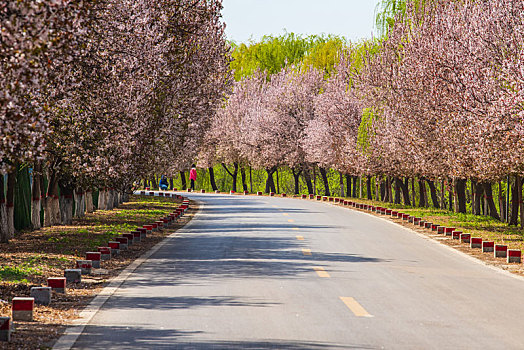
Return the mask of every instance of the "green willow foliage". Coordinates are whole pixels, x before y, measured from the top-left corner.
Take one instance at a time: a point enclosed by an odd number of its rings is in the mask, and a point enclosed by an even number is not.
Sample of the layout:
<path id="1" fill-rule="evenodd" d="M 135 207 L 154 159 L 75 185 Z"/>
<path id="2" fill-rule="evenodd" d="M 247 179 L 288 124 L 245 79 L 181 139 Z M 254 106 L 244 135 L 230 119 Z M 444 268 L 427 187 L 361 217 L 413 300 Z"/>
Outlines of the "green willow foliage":
<path id="1" fill-rule="evenodd" d="M 379 32 L 380 36 L 386 36 L 390 28 L 394 25 L 395 21 L 395 16 L 400 13 L 404 14 L 406 10 L 406 6 L 408 1 L 412 1 L 418 9 L 422 8 L 427 4 L 435 3 L 435 0 L 381 0 L 377 5 L 375 12 L 375 25 Z"/>
<path id="2" fill-rule="evenodd" d="M 234 72 L 235 78 L 238 81 L 244 77 L 248 77 L 258 70 L 266 72 L 268 78 L 272 75 L 281 71 L 282 68 L 288 65 L 302 66 L 303 65 L 317 68 L 323 70 L 327 77 L 333 70 L 333 68 L 339 59 L 339 54 L 348 44 L 346 38 L 330 35 L 328 36 L 320 35 L 303 36 L 292 33 L 286 33 L 280 36 L 264 36 L 259 43 L 252 41 L 246 43 L 237 44 L 232 42 L 232 57 L 231 68 Z"/>

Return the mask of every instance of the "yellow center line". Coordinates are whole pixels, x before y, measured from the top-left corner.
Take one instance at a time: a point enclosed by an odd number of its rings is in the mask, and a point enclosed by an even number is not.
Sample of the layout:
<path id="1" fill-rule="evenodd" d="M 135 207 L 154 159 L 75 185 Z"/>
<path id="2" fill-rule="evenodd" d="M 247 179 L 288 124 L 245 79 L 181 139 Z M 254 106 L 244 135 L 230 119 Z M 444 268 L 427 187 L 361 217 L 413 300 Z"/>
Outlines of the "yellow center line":
<path id="1" fill-rule="evenodd" d="M 306 255 L 311 256 L 312 254 L 310 249 L 302 249 L 303 255 Z"/>
<path id="2" fill-rule="evenodd" d="M 299 235 L 297 235 L 296 238 L 298 240 L 304 240 L 304 237 Z"/>
<path id="3" fill-rule="evenodd" d="M 340 298 L 349 309 L 353 312 L 355 316 L 360 317 L 374 317 L 366 311 L 354 298 L 350 297 L 340 297 Z"/>
<path id="4" fill-rule="evenodd" d="M 278 206 L 274 205 L 271 206 L 274 208 L 278 208 Z"/>
<path id="5" fill-rule="evenodd" d="M 288 222 L 292 223 L 296 221 L 292 219 L 288 219 Z"/>
<path id="6" fill-rule="evenodd" d="M 287 213 L 282 213 L 283 216 L 289 216 L 289 214 Z"/>
<path id="7" fill-rule="evenodd" d="M 320 267 L 313 267 L 313 268 L 317 273 L 318 276 L 322 278 L 330 278 L 330 276 L 328 272 L 326 272 L 324 268 Z"/>
<path id="8" fill-rule="evenodd" d="M 297 231 L 300 229 L 296 227 L 295 227 L 291 229 Z"/>

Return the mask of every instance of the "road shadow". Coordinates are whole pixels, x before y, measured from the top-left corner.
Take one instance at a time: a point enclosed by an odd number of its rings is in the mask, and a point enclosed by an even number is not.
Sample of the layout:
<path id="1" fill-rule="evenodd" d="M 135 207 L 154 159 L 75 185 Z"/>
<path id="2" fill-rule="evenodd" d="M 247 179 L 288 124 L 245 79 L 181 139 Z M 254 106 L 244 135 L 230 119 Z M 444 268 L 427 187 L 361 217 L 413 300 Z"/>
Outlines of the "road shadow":
<path id="1" fill-rule="evenodd" d="M 163 349 L 220 350 L 252 350 L 256 349 L 307 350 L 332 349 L 379 349 L 365 344 L 357 344 L 349 345 L 326 342 L 312 342 L 300 340 L 259 340 L 247 341 L 207 340 L 191 340 L 192 336 L 202 334 L 200 331 L 182 331 L 163 329 L 156 329 L 133 327 L 97 326 L 88 325 L 73 347 L 75 349 L 105 350 L 110 349 Z M 91 341 L 96 338 L 96 342 Z"/>

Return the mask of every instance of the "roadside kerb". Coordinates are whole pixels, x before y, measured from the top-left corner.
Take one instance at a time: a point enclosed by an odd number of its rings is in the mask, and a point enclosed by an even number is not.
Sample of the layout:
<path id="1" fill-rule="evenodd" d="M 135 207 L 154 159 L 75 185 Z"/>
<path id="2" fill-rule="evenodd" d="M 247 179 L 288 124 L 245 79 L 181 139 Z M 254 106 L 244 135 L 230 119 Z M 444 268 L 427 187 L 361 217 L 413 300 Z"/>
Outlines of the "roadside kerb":
<path id="1" fill-rule="evenodd" d="M 53 291 L 60 293 L 66 293 L 66 277 L 50 277 L 47 279 L 48 287 L 52 288 Z"/>
<path id="2" fill-rule="evenodd" d="M 12 317 L 13 321 L 33 321 L 34 297 L 14 297 L 12 300 Z"/>

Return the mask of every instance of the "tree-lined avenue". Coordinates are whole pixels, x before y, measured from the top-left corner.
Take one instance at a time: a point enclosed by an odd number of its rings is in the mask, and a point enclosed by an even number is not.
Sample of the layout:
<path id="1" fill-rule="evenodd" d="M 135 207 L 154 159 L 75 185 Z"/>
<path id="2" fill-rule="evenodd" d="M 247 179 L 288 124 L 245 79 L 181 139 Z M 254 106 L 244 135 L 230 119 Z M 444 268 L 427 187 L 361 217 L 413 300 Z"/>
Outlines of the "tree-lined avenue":
<path id="1" fill-rule="evenodd" d="M 494 270 L 440 244 L 401 227 L 363 213 L 312 201 L 262 197 L 188 194 L 192 198 L 202 202 L 203 206 L 190 225 L 169 238 L 166 244 L 139 267 L 93 318 L 73 348 L 88 349 L 143 347 L 159 349 L 319 349 L 328 348 L 455 349 L 460 348 L 521 349 L 524 339 L 517 318 L 524 310 L 520 300 L 524 281 Z"/>

